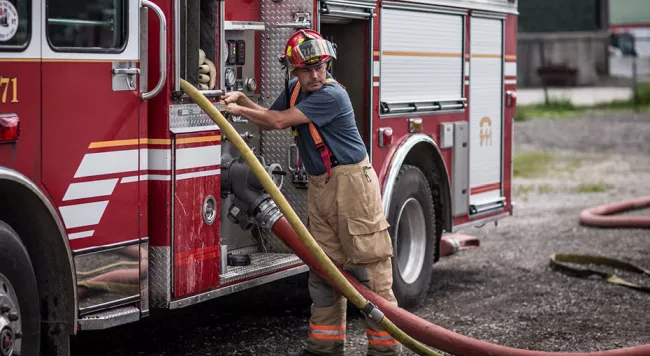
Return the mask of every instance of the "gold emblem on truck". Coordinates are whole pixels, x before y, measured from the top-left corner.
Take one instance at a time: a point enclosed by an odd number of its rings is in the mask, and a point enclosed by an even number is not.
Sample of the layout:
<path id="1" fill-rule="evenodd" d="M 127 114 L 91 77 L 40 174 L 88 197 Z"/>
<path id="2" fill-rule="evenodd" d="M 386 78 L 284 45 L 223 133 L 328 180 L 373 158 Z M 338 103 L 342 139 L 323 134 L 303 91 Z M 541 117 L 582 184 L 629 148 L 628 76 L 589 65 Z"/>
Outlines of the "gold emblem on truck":
<path id="1" fill-rule="evenodd" d="M 485 146 L 492 145 L 492 123 L 490 118 L 486 116 L 481 119 L 479 123 L 480 129 L 480 146 Z"/>

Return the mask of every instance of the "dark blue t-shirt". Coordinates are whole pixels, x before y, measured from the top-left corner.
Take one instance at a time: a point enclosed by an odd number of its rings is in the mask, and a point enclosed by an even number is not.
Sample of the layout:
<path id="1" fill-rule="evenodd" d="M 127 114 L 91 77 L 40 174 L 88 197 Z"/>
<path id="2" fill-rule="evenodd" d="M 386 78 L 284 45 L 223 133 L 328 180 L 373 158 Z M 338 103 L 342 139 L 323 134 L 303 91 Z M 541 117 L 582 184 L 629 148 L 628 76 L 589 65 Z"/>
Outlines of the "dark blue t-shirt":
<path id="1" fill-rule="evenodd" d="M 351 164 L 358 163 L 366 157 L 366 148 L 357 128 L 352 105 L 346 91 L 338 83 L 325 83 L 319 90 L 311 93 L 300 91 L 295 107 L 311 120 L 318 130 L 324 142 L 333 154 L 339 164 Z M 320 175 L 326 173 L 326 169 L 320 154 L 315 145 L 310 133 L 308 124 L 301 124 L 297 126 L 298 136 L 297 144 L 302 161 L 308 174 L 313 175 Z M 269 109 L 274 110 L 287 110 L 286 94 L 284 90 Z M 289 93 L 292 93 L 298 78 L 293 77 L 289 84 Z M 331 78 L 329 72 L 327 77 Z"/>

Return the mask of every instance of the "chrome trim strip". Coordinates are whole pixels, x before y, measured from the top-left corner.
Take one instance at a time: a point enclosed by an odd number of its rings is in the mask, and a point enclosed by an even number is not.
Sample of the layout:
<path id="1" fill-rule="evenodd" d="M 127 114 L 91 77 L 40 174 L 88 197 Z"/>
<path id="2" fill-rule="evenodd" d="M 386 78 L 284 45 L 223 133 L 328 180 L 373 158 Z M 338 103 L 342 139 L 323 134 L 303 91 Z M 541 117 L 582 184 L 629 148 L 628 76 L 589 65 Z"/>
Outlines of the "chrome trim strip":
<path id="1" fill-rule="evenodd" d="M 225 21 L 224 26 L 225 30 L 258 30 L 262 31 L 266 30 L 264 22 L 248 21 Z"/>
<path id="2" fill-rule="evenodd" d="M 180 79 L 181 75 L 180 62 L 181 61 L 180 54 L 180 38 L 181 6 L 180 4 L 181 0 L 175 0 L 174 3 L 173 16 L 174 14 L 174 71 L 174 91 L 179 92 L 180 90 Z"/>
<path id="3" fill-rule="evenodd" d="M 225 59 L 223 58 L 224 48 L 226 48 L 225 31 L 225 0 L 219 0 L 219 44 L 218 48 L 219 52 L 219 68 L 218 68 L 220 75 L 220 88 L 225 88 Z"/>
<path id="4" fill-rule="evenodd" d="M 160 46 L 159 50 L 160 72 L 160 77 L 156 86 L 151 91 L 141 94 L 142 101 L 151 99 L 160 93 L 166 81 L 167 73 L 167 27 L 165 15 L 159 6 L 148 0 L 141 0 L 141 6 L 151 8 L 156 14 L 160 22 Z"/>
<path id="5" fill-rule="evenodd" d="M 123 298 L 113 301 L 105 303 L 95 305 L 91 307 L 83 308 L 79 308 L 79 315 L 82 316 L 115 307 L 117 307 L 139 302 L 141 296 L 137 295 Z"/>
<path id="6" fill-rule="evenodd" d="M 500 140 L 501 142 L 500 157 L 501 193 L 504 197 L 506 193 L 504 188 L 505 184 L 505 144 L 506 134 L 504 129 L 506 121 L 505 110 L 506 112 L 505 98 L 506 88 L 505 77 L 506 55 L 506 34 L 507 30 L 506 21 L 506 16 L 500 19 L 502 41 L 501 46 L 501 52 L 502 56 L 501 61 L 501 81 L 500 85 L 501 91 L 500 117 L 501 125 L 501 135 Z M 507 200 L 504 200 L 504 207 L 507 203 Z"/>
<path id="7" fill-rule="evenodd" d="M 106 329 L 125 324 L 138 321 L 140 318 L 140 311 L 134 307 L 126 307 L 118 309 L 106 311 L 92 315 L 89 315 L 79 320 L 79 326 L 81 330 L 99 330 Z"/>
<path id="8" fill-rule="evenodd" d="M 506 197 L 499 197 L 499 198 L 492 200 L 475 204 L 470 204 L 470 216 L 474 217 L 477 216 L 483 215 L 486 213 L 490 213 L 496 210 L 501 209 L 505 207 L 505 203 Z"/>
<path id="9" fill-rule="evenodd" d="M 368 92 L 368 122 L 368 130 L 366 134 L 368 141 L 368 154 L 372 166 L 374 149 L 373 140 L 374 135 L 373 132 L 374 127 L 373 123 L 374 117 L 374 92 L 375 88 L 373 84 L 374 82 L 374 24 L 375 26 L 374 17 L 374 4 L 368 24 L 369 28 L 369 36 L 368 43 L 369 41 L 368 66 L 368 80 L 367 82 L 369 87 Z"/>
<path id="10" fill-rule="evenodd" d="M 360 12 L 362 11 L 357 12 L 344 10 L 332 9 L 330 9 L 327 13 L 321 11 L 323 16 L 343 17 L 344 18 L 357 19 L 364 20 L 369 18 L 372 17 L 372 14 L 368 12 Z"/>
<path id="11" fill-rule="evenodd" d="M 220 284 L 229 284 L 234 282 L 243 281 L 270 273 L 301 264 L 301 259 L 294 254 L 282 253 L 261 253 L 250 253 L 251 261 L 252 259 L 250 266 L 234 267 L 229 267 L 228 273 L 222 274 L 220 276 Z"/>
<path id="12" fill-rule="evenodd" d="M 0 179 L 6 179 L 20 184 L 26 187 L 34 193 L 48 210 L 58 229 L 59 235 L 66 250 L 73 284 L 67 288 L 70 290 L 75 292 L 77 283 L 75 272 L 75 268 L 73 260 L 73 255 L 69 245 L 66 231 L 55 208 L 45 194 L 39 189 L 37 185 L 24 175 L 14 170 L 4 167 L 0 167 Z M 78 307 L 78 298 L 76 293 L 72 292 L 73 307 L 70 309 L 74 311 L 71 325 L 77 325 L 78 321 L 78 317 L 76 311 Z M 72 333 L 76 335 L 76 327 L 72 327 L 73 332 Z"/>
<path id="13" fill-rule="evenodd" d="M 459 102 L 466 103 L 468 99 L 464 97 L 462 98 L 448 99 L 444 99 L 440 100 L 440 99 L 418 100 L 412 101 L 408 100 L 400 101 L 382 101 L 382 103 L 384 103 L 388 105 L 406 105 L 424 103 L 436 103 L 440 104 L 452 102 Z"/>
<path id="14" fill-rule="evenodd" d="M 400 118 L 407 117 L 411 115 L 426 116 L 446 115 L 455 114 L 462 114 L 467 110 L 464 108 L 461 109 L 450 109 L 431 111 L 408 111 L 388 113 L 381 113 L 380 111 L 379 117 L 380 119 L 395 118 L 399 117 Z"/>
<path id="15" fill-rule="evenodd" d="M 406 10 L 410 10 L 420 12 L 427 12 L 440 13 L 460 15 L 467 15 L 467 9 L 465 8 L 455 9 L 457 8 L 441 7 L 429 4 L 415 4 L 411 3 L 395 2 L 386 1 L 381 3 L 383 8 L 389 9 Z"/>
<path id="16" fill-rule="evenodd" d="M 466 71 L 468 58 L 466 58 L 468 54 L 468 47 L 467 43 L 468 35 L 467 27 L 468 21 L 468 17 L 463 15 L 462 20 L 462 41 L 463 39 L 462 48 L 462 61 L 460 77 L 461 83 L 461 95 L 465 100 L 465 105 L 467 105 L 467 98 L 468 94 L 466 88 L 467 85 L 465 79 L 465 73 L 471 74 Z M 465 107 L 462 108 L 465 109 Z"/>
<path id="17" fill-rule="evenodd" d="M 482 0 L 410 0 L 411 2 L 416 3 L 429 8 L 440 6 L 444 7 L 443 10 L 453 11 L 459 8 L 465 13 L 467 9 L 505 13 L 518 15 L 517 5 L 513 4 L 509 4 L 505 1 L 501 1 L 502 5 L 496 4 L 496 1 L 492 1 L 493 4 L 489 4 L 490 1 Z M 388 1 L 383 4 L 394 4 L 399 6 L 400 3 L 390 2 Z M 405 8 L 405 5 L 401 6 Z"/>
<path id="18" fill-rule="evenodd" d="M 143 316 L 149 314 L 149 289 L 149 245 L 148 241 L 141 244 L 139 260 L 140 278 L 140 310 Z"/>
<path id="19" fill-rule="evenodd" d="M 91 247 L 86 248 L 73 251 L 75 257 L 83 255 L 88 254 L 115 249 L 127 246 L 139 244 L 144 242 L 148 242 L 148 237 L 144 237 L 146 238 L 130 240 L 106 245 Z"/>
<path id="20" fill-rule="evenodd" d="M 139 15 L 140 27 L 139 56 L 140 60 L 139 67 L 140 71 L 139 78 L 139 89 L 138 89 L 140 93 L 147 91 L 148 85 L 148 75 L 149 67 L 148 44 L 149 39 L 148 22 L 148 9 L 140 7 Z"/>
<path id="21" fill-rule="evenodd" d="M 418 144 L 424 142 L 429 144 L 435 148 L 439 156 L 442 157 L 440 149 L 434 140 L 430 137 L 424 134 L 413 134 L 401 144 L 391 159 L 391 166 L 386 178 L 383 190 L 382 198 L 384 214 L 385 216 L 389 216 L 389 207 L 394 184 L 404 161 L 406 157 L 413 147 Z M 445 178 L 446 176 L 448 186 L 451 187 L 447 166 L 443 165 L 445 168 Z"/>
<path id="22" fill-rule="evenodd" d="M 483 225 L 487 223 L 505 218 L 512 214 L 511 213 L 506 211 L 500 214 L 486 218 L 474 221 L 468 222 L 463 224 L 457 225 L 452 228 L 452 233 L 455 233 L 461 230 L 472 227 L 480 227 L 476 225 Z"/>
<path id="23" fill-rule="evenodd" d="M 264 284 L 291 276 L 308 271 L 309 267 L 306 265 L 302 265 L 261 277 L 249 280 L 245 282 L 235 284 L 179 300 L 172 301 L 170 304 L 170 309 L 176 309 L 185 307 L 223 296 Z"/>
<path id="24" fill-rule="evenodd" d="M 487 11 L 474 10 L 476 11 L 472 11 L 471 15 L 472 17 L 487 18 L 493 19 L 504 20 L 508 17 L 505 13 L 485 12 Z"/>
<path id="25" fill-rule="evenodd" d="M 323 2 L 327 4 L 343 6 L 348 7 L 356 7 L 368 9 L 374 9 L 375 7 L 375 2 L 373 1 L 363 2 L 365 1 L 360 1 L 340 0 L 324 0 Z"/>
<path id="26" fill-rule="evenodd" d="M 176 197 L 176 136 L 173 136 L 171 140 L 171 188 L 170 221 L 170 242 L 168 258 L 169 272 L 169 293 L 174 290 L 174 283 L 175 267 L 173 262 L 172 264 L 175 248 L 175 230 L 176 226 L 175 221 Z M 171 297 L 167 300 L 171 300 Z"/>
<path id="27" fill-rule="evenodd" d="M 316 3 L 316 7 L 314 13 L 314 22 L 313 24 L 314 30 L 320 33 L 321 29 L 321 10 L 322 4 L 326 2 L 318 0 Z"/>

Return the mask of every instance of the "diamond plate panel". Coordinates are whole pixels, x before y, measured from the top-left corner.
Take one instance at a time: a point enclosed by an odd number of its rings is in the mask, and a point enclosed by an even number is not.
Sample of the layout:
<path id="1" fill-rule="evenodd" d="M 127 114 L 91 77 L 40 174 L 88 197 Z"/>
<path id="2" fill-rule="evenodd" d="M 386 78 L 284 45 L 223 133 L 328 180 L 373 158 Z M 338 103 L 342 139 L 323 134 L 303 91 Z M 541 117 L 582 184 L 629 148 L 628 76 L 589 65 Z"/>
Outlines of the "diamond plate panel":
<path id="1" fill-rule="evenodd" d="M 294 14 L 302 12 L 313 14 L 313 0 L 285 0 L 277 3 L 272 0 L 261 0 L 261 19 L 266 25 L 266 30 L 262 33 L 261 40 L 261 105 L 270 106 L 284 89 L 284 72 L 278 60 L 279 55 L 283 52 L 287 39 L 297 28 L 277 26 L 294 22 Z M 262 131 L 260 152 L 265 158 L 267 163 L 278 162 L 286 169 L 287 149 L 293 142 L 293 137 L 288 129 L 285 130 Z M 291 177 L 287 176 L 281 190 L 301 220 L 306 224 L 307 212 L 307 191 L 303 189 L 296 189 L 291 182 Z M 270 232 L 263 232 L 262 237 L 268 240 L 272 250 L 291 252 L 288 248 Z"/>
<path id="2" fill-rule="evenodd" d="M 174 133 L 201 132 L 202 131 L 218 130 L 219 128 L 205 112 L 197 104 L 191 103 L 186 104 L 178 104 L 170 105 L 169 110 L 169 123 L 170 131 Z M 223 105 L 214 104 L 219 110 L 223 110 Z"/>
<path id="3" fill-rule="evenodd" d="M 98 330 L 110 328 L 129 323 L 134 322 L 140 319 L 140 309 L 130 306 L 120 308 L 101 312 L 85 316 L 79 319 L 80 330 Z"/>
<path id="4" fill-rule="evenodd" d="M 170 246 L 155 246 L 149 248 L 149 281 L 151 301 L 150 308 L 167 308 L 171 299 L 171 290 L 170 283 L 171 279 L 170 260 Z"/>
<path id="5" fill-rule="evenodd" d="M 302 263 L 299 257 L 293 254 L 267 253 L 250 253 L 251 260 L 251 264 L 247 266 L 233 266 L 229 267 L 228 273 L 221 275 L 220 284 L 226 284 L 235 281 L 249 278 L 278 270 L 285 267 Z"/>

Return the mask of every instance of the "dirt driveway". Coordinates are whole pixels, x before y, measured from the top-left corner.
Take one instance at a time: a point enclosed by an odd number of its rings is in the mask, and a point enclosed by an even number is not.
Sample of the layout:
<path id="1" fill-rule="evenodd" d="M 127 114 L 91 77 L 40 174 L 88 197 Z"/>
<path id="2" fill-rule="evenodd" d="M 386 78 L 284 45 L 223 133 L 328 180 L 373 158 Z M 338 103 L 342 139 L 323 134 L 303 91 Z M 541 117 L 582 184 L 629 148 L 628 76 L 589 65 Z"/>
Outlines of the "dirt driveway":
<path id="1" fill-rule="evenodd" d="M 650 343 L 650 294 L 614 285 L 595 278 L 586 280 L 567 276 L 550 269 L 549 256 L 556 252 L 595 254 L 617 258 L 650 268 L 650 231 L 635 229 L 603 229 L 579 226 L 578 215 L 585 208 L 650 194 L 650 115 L 619 114 L 613 115 L 595 114 L 578 119 L 540 119 L 515 124 L 516 179 L 514 183 L 516 199 L 515 216 L 501 221 L 498 226 L 488 225 L 481 229 L 469 229 L 464 232 L 481 237 L 481 247 L 447 258 L 436 266 L 437 276 L 425 308 L 416 313 L 441 326 L 467 336 L 503 345 L 534 350 L 572 352 L 601 350 Z M 616 271 L 622 277 L 635 282 L 650 285 L 650 279 L 629 273 Z M 633 213 L 650 216 L 650 209 Z"/>
<path id="2" fill-rule="evenodd" d="M 470 337 L 513 347 L 549 351 L 595 351 L 650 343 L 650 295 L 595 279 L 580 279 L 564 275 L 550 269 L 549 256 L 555 252 L 601 254 L 625 260 L 650 268 L 650 234 L 649 230 L 591 228 L 579 226 L 578 215 L 583 208 L 650 194 L 650 115 L 621 114 L 612 116 L 596 114 L 578 119 L 535 120 L 516 124 L 517 177 L 515 181 L 516 205 L 515 216 L 479 229 L 470 229 L 463 232 L 480 236 L 482 247 L 445 258 L 436 265 L 432 289 L 416 314 L 440 326 Z M 73 355 L 287 355 L 301 346 L 307 333 L 309 299 L 304 275 L 289 280 L 280 281 L 193 307 L 174 311 L 165 317 L 154 314 L 141 322 L 105 331 L 84 334 L 73 346 Z M 348 316 L 348 355 L 365 355 L 365 339 L 359 313 L 353 309 Z M 650 278 L 641 279 L 632 274 L 620 273 L 623 278 L 650 285 Z M 650 215 L 648 210 L 635 213 Z"/>

